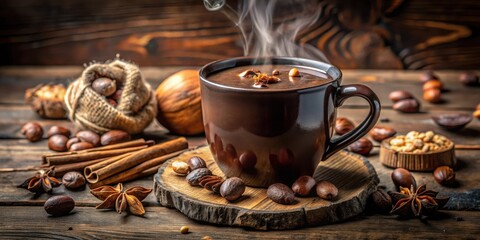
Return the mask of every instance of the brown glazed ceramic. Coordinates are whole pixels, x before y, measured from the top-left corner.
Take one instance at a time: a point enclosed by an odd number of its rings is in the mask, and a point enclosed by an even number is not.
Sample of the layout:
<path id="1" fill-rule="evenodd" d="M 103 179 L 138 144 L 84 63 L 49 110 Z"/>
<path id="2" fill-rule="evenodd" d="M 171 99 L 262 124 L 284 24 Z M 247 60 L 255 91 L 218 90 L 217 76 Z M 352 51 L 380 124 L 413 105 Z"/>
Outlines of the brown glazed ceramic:
<path id="1" fill-rule="evenodd" d="M 299 68 L 313 68 L 327 75 L 334 80 L 321 82 L 316 86 L 305 88 L 275 89 L 251 89 L 219 84 L 208 80 L 208 76 L 223 70 L 241 66 L 266 64 L 266 60 L 244 57 L 215 61 L 200 69 L 202 106 L 207 141 L 217 164 L 227 177 L 237 176 L 243 179 L 247 185 L 257 187 L 268 187 L 271 183 L 282 182 L 290 185 L 300 175 L 312 175 L 318 163 L 366 134 L 376 124 L 380 111 L 380 103 L 377 97 L 368 87 L 356 84 L 341 86 L 341 71 L 334 66 L 321 62 L 298 58 L 276 57 L 268 59 L 268 64 L 295 66 Z M 340 137 L 332 139 L 337 109 L 346 99 L 355 96 L 362 97 L 370 104 L 370 111 L 366 119 L 354 130 Z"/>

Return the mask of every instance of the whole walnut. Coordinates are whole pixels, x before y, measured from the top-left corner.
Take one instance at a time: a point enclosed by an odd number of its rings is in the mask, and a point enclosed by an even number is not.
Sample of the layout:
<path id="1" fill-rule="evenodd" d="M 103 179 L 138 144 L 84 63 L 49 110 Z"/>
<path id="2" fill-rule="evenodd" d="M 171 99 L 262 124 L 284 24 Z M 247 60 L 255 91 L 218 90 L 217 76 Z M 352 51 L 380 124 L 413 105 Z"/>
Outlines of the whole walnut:
<path id="1" fill-rule="evenodd" d="M 33 88 L 27 89 L 25 93 L 25 99 L 26 103 L 30 105 L 35 112 L 39 115 L 44 118 L 57 119 L 62 119 L 66 117 L 66 112 L 65 108 L 63 104 L 66 88 L 61 84 L 40 84 Z"/>
<path id="2" fill-rule="evenodd" d="M 199 74 L 197 70 L 186 69 L 172 75 L 163 81 L 156 89 L 156 96 L 158 104 L 158 112 L 157 119 L 162 125 L 173 133 L 185 135 L 195 135 L 203 132 L 203 127 L 201 103 Z"/>

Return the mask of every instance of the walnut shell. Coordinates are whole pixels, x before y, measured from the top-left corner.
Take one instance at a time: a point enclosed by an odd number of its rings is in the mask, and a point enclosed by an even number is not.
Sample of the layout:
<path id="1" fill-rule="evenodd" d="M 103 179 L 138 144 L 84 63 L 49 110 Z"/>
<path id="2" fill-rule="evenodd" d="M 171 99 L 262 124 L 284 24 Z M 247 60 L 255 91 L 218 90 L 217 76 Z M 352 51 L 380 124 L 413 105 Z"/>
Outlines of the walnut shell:
<path id="1" fill-rule="evenodd" d="M 41 84 L 33 88 L 27 89 L 25 95 L 25 99 L 26 103 L 30 105 L 35 112 L 39 115 L 44 118 L 57 119 L 63 119 L 66 115 L 66 111 L 63 105 L 64 97 L 66 91 L 65 87 L 61 84 Z"/>
<path id="2" fill-rule="evenodd" d="M 186 69 L 176 73 L 164 80 L 156 89 L 156 96 L 158 104 L 158 110 L 157 119 L 162 125 L 173 133 L 185 135 L 195 135 L 203 132 L 203 127 L 201 103 L 199 74 L 197 70 Z"/>

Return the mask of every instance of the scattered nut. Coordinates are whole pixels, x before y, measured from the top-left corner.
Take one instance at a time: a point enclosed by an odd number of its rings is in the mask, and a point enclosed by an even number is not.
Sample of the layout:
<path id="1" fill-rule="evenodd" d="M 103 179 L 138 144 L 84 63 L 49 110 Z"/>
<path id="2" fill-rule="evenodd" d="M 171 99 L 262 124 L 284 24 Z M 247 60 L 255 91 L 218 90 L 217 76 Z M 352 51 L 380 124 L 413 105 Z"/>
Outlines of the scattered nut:
<path id="1" fill-rule="evenodd" d="M 459 81 L 463 84 L 467 86 L 478 86 L 479 84 L 479 76 L 474 72 L 468 71 L 470 72 L 465 72 L 460 75 L 459 77 Z"/>
<path id="2" fill-rule="evenodd" d="M 98 146 L 100 142 L 100 136 L 94 132 L 89 130 L 85 130 L 77 132 L 75 136 L 79 138 L 82 142 L 88 142 L 94 145 L 94 146 Z"/>
<path id="3" fill-rule="evenodd" d="M 91 143 L 87 142 L 80 142 L 71 144 L 69 148 L 68 147 L 68 140 L 67 143 L 67 147 L 69 151 L 79 151 L 92 148 L 94 147 Z"/>
<path id="4" fill-rule="evenodd" d="M 280 75 L 280 71 L 278 69 L 274 69 L 272 72 L 272 75 Z"/>
<path id="5" fill-rule="evenodd" d="M 480 110 L 477 110 L 473 112 L 472 116 L 478 119 L 480 119 Z"/>
<path id="6" fill-rule="evenodd" d="M 451 113 L 453 114 L 444 114 L 440 115 L 432 116 L 432 118 L 436 124 L 448 130 L 458 130 L 464 127 L 469 124 L 472 120 L 472 116 L 470 114 L 466 114 L 462 113 L 455 114 Z"/>
<path id="7" fill-rule="evenodd" d="M 296 68 L 292 68 L 289 72 L 289 76 L 292 77 L 299 77 L 300 75 L 300 73 L 298 69 Z"/>
<path id="8" fill-rule="evenodd" d="M 314 178 L 313 177 L 304 175 L 304 176 L 299 177 L 292 185 L 292 189 L 295 194 L 299 196 L 307 196 L 311 195 L 312 191 L 316 185 L 316 182 Z"/>
<path id="9" fill-rule="evenodd" d="M 241 197 L 242 195 L 245 191 L 245 184 L 242 179 L 241 179 L 237 177 L 233 177 L 226 179 L 223 183 L 220 188 L 220 195 L 229 201 L 234 201 Z"/>
<path id="10" fill-rule="evenodd" d="M 450 186 L 455 183 L 455 173 L 453 169 L 451 167 L 447 166 L 439 166 L 441 167 L 437 167 L 434 172 L 433 175 L 436 181 L 440 184 L 446 186 Z"/>
<path id="11" fill-rule="evenodd" d="M 123 88 L 118 88 L 120 89 L 117 89 L 113 95 L 112 94 L 111 99 L 115 100 L 117 102 L 119 101 L 123 92 Z"/>
<path id="12" fill-rule="evenodd" d="M 247 170 L 252 169 L 255 167 L 257 160 L 257 158 L 254 152 L 252 151 L 246 151 L 239 156 L 239 161 L 242 168 L 242 169 Z"/>
<path id="13" fill-rule="evenodd" d="M 425 82 L 423 86 L 423 91 L 425 91 L 431 89 L 437 89 L 441 90 L 443 89 L 443 85 L 441 81 L 439 80 L 430 80 L 426 82 Z"/>
<path id="14" fill-rule="evenodd" d="M 209 169 L 205 168 L 199 168 L 192 170 L 186 177 L 186 179 L 190 185 L 194 186 L 198 186 L 199 184 L 199 179 L 203 177 L 208 175 L 212 175 L 211 171 Z"/>
<path id="15" fill-rule="evenodd" d="M 31 89 L 27 89 L 25 95 L 25 100 L 38 115 L 44 118 L 59 119 L 65 118 L 66 110 L 63 105 L 66 88 L 61 84 L 41 84 Z"/>
<path id="16" fill-rule="evenodd" d="M 400 90 L 396 90 L 398 91 L 394 91 L 389 94 L 389 99 L 393 102 L 395 103 L 402 100 L 408 99 L 412 99 L 414 98 L 412 94 L 406 91 Z"/>
<path id="17" fill-rule="evenodd" d="M 287 205 L 293 204 L 296 202 L 295 195 L 291 188 L 290 189 L 287 185 L 280 183 L 277 183 L 270 185 L 267 190 L 267 196 L 273 201 L 280 204 Z"/>
<path id="18" fill-rule="evenodd" d="M 341 135 L 343 135 L 352 130 L 355 128 L 353 122 L 346 118 L 342 117 L 336 119 L 335 128 L 335 130 L 336 134 Z"/>
<path id="19" fill-rule="evenodd" d="M 220 193 L 220 189 L 222 184 L 225 180 L 222 177 L 214 175 L 208 175 L 199 179 L 199 185 L 204 188 L 210 191 L 212 191 L 216 193 Z"/>
<path id="20" fill-rule="evenodd" d="M 109 96 L 115 93 L 116 89 L 116 81 L 108 78 L 103 77 L 97 79 L 92 82 L 92 85 L 91 85 L 94 91 L 104 96 Z"/>
<path id="21" fill-rule="evenodd" d="M 70 212 L 72 211 L 75 206 L 75 204 L 74 200 L 70 197 L 65 195 L 62 195 L 58 196 L 54 196 L 49 198 L 44 204 L 44 208 L 47 213 L 54 216 L 61 216 L 66 215 Z"/>
<path id="22" fill-rule="evenodd" d="M 128 141 L 132 138 L 131 137 L 129 133 L 125 131 L 121 130 L 111 130 L 102 135 L 101 138 L 100 143 L 101 141 L 101 145 L 108 145 L 115 144 Z"/>
<path id="23" fill-rule="evenodd" d="M 43 135 L 43 129 L 40 124 L 39 124 L 35 122 L 30 122 L 28 123 L 27 123 L 22 127 L 21 132 L 26 138 L 28 140 L 31 142 L 35 142 L 41 140 L 41 139 Z"/>
<path id="24" fill-rule="evenodd" d="M 392 128 L 381 126 L 376 126 L 369 132 L 369 136 L 374 140 L 380 142 L 386 139 L 394 136 L 397 132 Z"/>
<path id="25" fill-rule="evenodd" d="M 399 152 L 417 152 L 424 153 L 443 150 L 448 148 L 453 144 L 450 140 L 443 136 L 438 135 L 431 131 L 423 132 L 412 131 L 404 135 L 400 135 L 390 140 L 389 144 L 390 149 Z"/>
<path id="26" fill-rule="evenodd" d="M 437 80 L 439 79 L 434 73 L 432 70 L 429 70 L 420 75 L 420 79 L 422 82 L 426 82 L 430 80 Z"/>
<path id="27" fill-rule="evenodd" d="M 415 178 L 413 176 L 409 171 L 403 168 L 398 168 L 391 172 L 391 178 L 393 182 L 397 188 L 402 187 L 410 189 L 412 185 L 413 185 L 416 190 L 416 186 L 417 187 Z"/>
<path id="28" fill-rule="evenodd" d="M 62 181 L 63 185 L 68 189 L 75 190 L 79 189 L 85 186 L 86 182 L 86 181 L 85 177 L 81 173 L 74 171 L 70 172 L 68 172 L 63 176 Z"/>
<path id="29" fill-rule="evenodd" d="M 106 101 L 111 105 L 114 107 L 118 106 L 117 105 L 117 101 L 111 98 L 107 98 Z"/>
<path id="30" fill-rule="evenodd" d="M 79 138 L 75 137 L 70 139 L 69 139 L 66 144 L 68 150 L 69 149 L 71 151 L 70 149 L 73 144 L 81 142 L 81 140 Z"/>
<path id="31" fill-rule="evenodd" d="M 205 236 L 201 238 L 203 239 L 201 240 L 212 240 L 214 239 L 210 236 Z"/>
<path id="32" fill-rule="evenodd" d="M 186 176 L 190 170 L 189 165 L 186 163 L 182 161 L 174 161 L 172 164 L 173 171 L 179 175 L 184 176 Z"/>
<path id="33" fill-rule="evenodd" d="M 387 192 L 382 189 L 378 189 L 370 195 L 369 200 L 370 204 L 376 212 L 382 213 L 383 214 L 387 214 L 391 211 L 392 207 L 392 201 L 391 197 Z"/>
<path id="34" fill-rule="evenodd" d="M 197 156 L 193 156 L 188 160 L 188 164 L 190 168 L 191 171 L 195 170 L 199 168 L 207 168 L 206 163 L 202 158 Z"/>
<path id="35" fill-rule="evenodd" d="M 325 180 L 321 181 L 319 181 L 316 186 L 316 192 L 319 197 L 323 199 L 331 201 L 336 198 L 338 194 L 338 190 L 336 186 L 330 182 Z"/>
<path id="36" fill-rule="evenodd" d="M 416 99 L 405 99 L 397 102 L 393 105 L 393 109 L 404 113 L 414 113 L 419 112 L 420 104 Z"/>
<path id="37" fill-rule="evenodd" d="M 67 138 L 70 137 L 71 133 L 70 130 L 64 127 L 58 126 L 53 126 L 48 130 L 47 135 L 48 138 L 54 135 L 58 135 L 57 134 L 66 136 Z"/>
<path id="38" fill-rule="evenodd" d="M 360 139 L 353 143 L 348 147 L 348 150 L 352 152 L 366 156 L 368 155 L 373 148 L 373 144 L 369 139 L 365 138 L 360 138 Z"/>
<path id="39" fill-rule="evenodd" d="M 59 152 L 66 151 L 67 149 L 66 142 L 67 144 L 68 138 L 63 135 L 52 135 L 48 140 L 48 145 L 49 149 L 55 151 Z"/>
<path id="40" fill-rule="evenodd" d="M 182 226 L 180 229 L 180 233 L 183 234 L 185 234 L 189 233 L 189 227 L 187 226 Z"/>
<path id="41" fill-rule="evenodd" d="M 441 100 L 441 93 L 440 89 L 434 88 L 432 88 L 425 91 L 424 91 L 423 95 L 423 99 L 431 103 L 439 103 Z"/>

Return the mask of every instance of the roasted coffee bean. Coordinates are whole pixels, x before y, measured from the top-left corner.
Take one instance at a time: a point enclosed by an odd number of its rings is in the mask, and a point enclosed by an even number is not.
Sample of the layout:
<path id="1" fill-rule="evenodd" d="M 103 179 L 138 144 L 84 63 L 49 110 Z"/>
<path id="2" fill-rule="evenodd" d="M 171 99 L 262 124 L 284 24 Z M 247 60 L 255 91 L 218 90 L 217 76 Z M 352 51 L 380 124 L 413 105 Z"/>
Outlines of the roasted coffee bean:
<path id="1" fill-rule="evenodd" d="M 70 172 L 65 173 L 62 179 L 62 183 L 67 189 L 76 190 L 84 187 L 86 183 L 86 181 L 85 177 L 81 173 L 74 171 Z"/>
<path id="2" fill-rule="evenodd" d="M 336 198 L 338 194 L 338 190 L 336 186 L 330 182 L 328 181 L 323 180 L 323 181 L 318 182 L 316 186 L 316 192 L 319 197 L 323 199 L 328 200 L 330 201 L 335 199 Z"/>
<path id="3" fill-rule="evenodd" d="M 292 185 L 292 189 L 295 194 L 299 196 L 307 196 L 311 195 L 312 190 L 316 186 L 316 182 L 315 179 L 310 176 L 306 176 L 306 175 L 298 178 Z"/>
<path id="4" fill-rule="evenodd" d="M 201 168 L 205 168 L 207 167 L 206 163 L 202 158 L 197 156 L 193 156 L 188 160 L 188 164 L 190 168 L 191 171 Z"/>
<path id="5" fill-rule="evenodd" d="M 74 208 L 75 204 L 74 200 L 70 197 L 65 195 L 60 195 L 62 196 L 55 196 L 51 197 L 45 202 L 44 207 L 45 211 L 49 214 L 55 216 L 61 216 L 66 215 L 71 212 Z"/>
<path id="6" fill-rule="evenodd" d="M 241 197 L 242 195 L 245 191 L 245 184 L 242 179 L 241 179 L 237 177 L 232 177 L 227 179 L 221 184 L 220 191 L 221 196 L 228 200 L 229 201 L 234 201 Z"/>
<path id="7" fill-rule="evenodd" d="M 287 205 L 294 204 L 296 201 L 295 195 L 291 188 L 284 184 L 280 183 L 277 183 L 270 185 L 268 189 L 267 190 L 267 196 L 273 201 L 277 203 Z"/>

